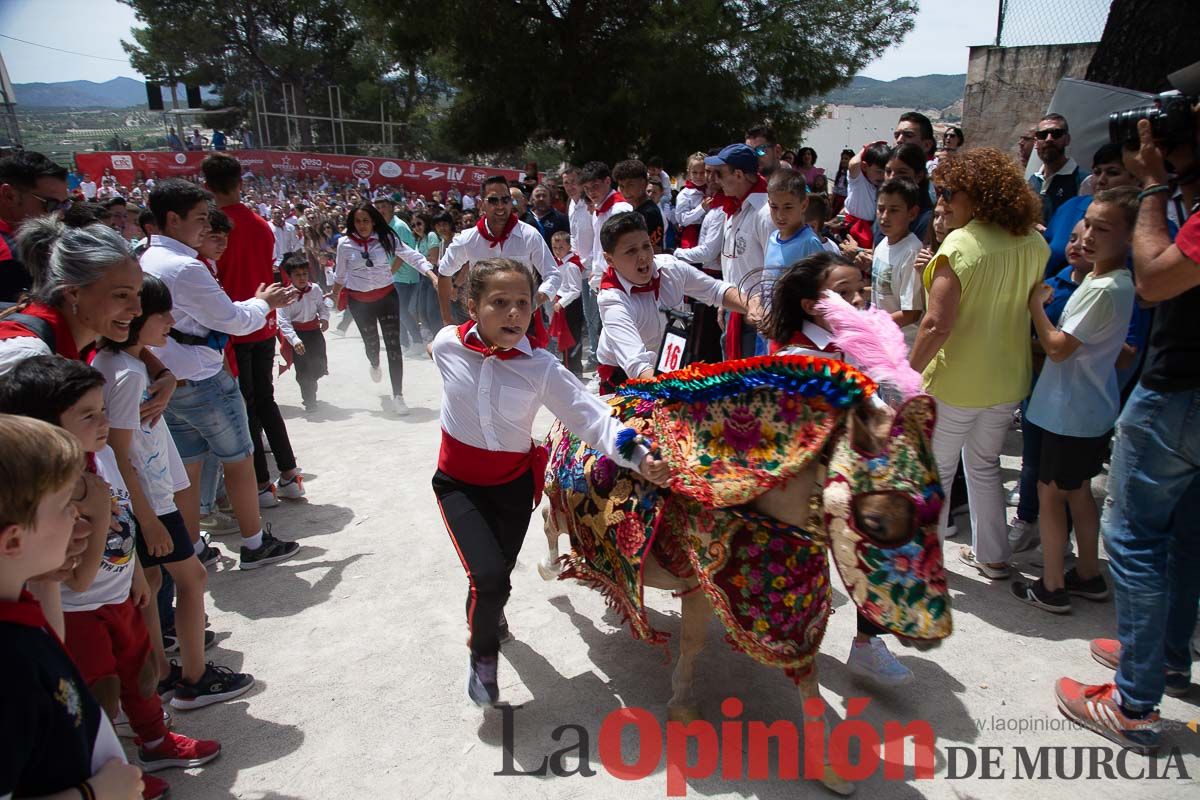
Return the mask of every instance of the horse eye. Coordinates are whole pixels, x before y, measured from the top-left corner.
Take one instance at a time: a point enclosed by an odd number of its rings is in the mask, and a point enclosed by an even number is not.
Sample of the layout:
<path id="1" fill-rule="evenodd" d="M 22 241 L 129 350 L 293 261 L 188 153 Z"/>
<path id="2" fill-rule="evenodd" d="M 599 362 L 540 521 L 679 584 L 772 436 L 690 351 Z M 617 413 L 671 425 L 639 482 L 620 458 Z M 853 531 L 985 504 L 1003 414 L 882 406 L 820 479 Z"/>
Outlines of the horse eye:
<path id="1" fill-rule="evenodd" d="M 853 516 L 856 529 L 879 547 L 895 547 L 904 544 L 912 538 L 916 528 L 915 508 L 912 499 L 906 494 L 896 491 L 884 491 L 856 495 L 853 501 Z"/>

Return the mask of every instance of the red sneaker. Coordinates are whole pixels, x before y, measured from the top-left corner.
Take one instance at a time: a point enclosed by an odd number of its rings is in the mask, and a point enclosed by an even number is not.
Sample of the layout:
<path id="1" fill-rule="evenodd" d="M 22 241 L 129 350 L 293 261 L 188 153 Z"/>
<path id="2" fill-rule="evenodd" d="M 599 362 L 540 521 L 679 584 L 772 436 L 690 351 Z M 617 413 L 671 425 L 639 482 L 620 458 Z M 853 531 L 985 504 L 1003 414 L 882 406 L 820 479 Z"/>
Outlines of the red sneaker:
<path id="1" fill-rule="evenodd" d="M 1143 754 L 1153 753 L 1158 747 L 1161 728 L 1160 716 L 1157 711 L 1150 712 L 1144 718 L 1136 719 L 1127 716 L 1115 698 L 1115 684 L 1086 685 L 1065 677 L 1059 679 L 1056 685 L 1056 697 L 1058 708 L 1066 717 L 1122 746 Z"/>
<path id="2" fill-rule="evenodd" d="M 168 732 L 161 743 L 152 751 L 139 743 L 138 762 L 146 773 L 174 767 L 190 768 L 200 766 L 213 760 L 220 754 L 221 746 L 218 742 L 210 740 L 197 740 L 172 732 Z"/>
<path id="3" fill-rule="evenodd" d="M 144 800 L 157 800 L 168 796 L 170 791 L 168 782 L 147 773 L 143 773 L 142 777 L 143 789 L 142 796 Z"/>
<path id="4" fill-rule="evenodd" d="M 1119 641 L 1114 639 L 1092 639 L 1089 648 L 1091 655 L 1096 661 L 1114 671 L 1118 669 L 1121 655 L 1121 645 Z"/>

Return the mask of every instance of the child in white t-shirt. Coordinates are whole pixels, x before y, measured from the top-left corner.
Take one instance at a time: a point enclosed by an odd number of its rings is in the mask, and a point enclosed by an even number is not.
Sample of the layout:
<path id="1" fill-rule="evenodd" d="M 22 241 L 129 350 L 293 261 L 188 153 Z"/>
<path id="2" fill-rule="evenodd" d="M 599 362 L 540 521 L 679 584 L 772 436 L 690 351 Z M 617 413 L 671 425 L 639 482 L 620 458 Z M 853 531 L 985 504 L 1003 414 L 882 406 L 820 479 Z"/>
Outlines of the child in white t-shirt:
<path id="1" fill-rule="evenodd" d="M 144 346 L 164 346 L 173 321 L 171 295 L 163 282 L 148 273 L 142 280 L 142 314 L 130 323 L 130 334 L 124 343 L 104 339 L 92 365 L 106 377 L 104 396 L 110 428 L 109 441 L 138 523 L 137 550 L 153 597 L 162 585 L 161 567 L 165 567 L 176 584 L 175 630 L 182 664 L 166 662 L 157 603 L 153 601 L 144 609 L 162 687 L 176 691 L 171 704 L 180 708 L 196 708 L 238 696 L 254 685 L 252 677 L 205 665 L 204 650 L 213 642 L 213 634 L 205 630 L 205 592 L 207 572 L 196 554 L 207 546 L 202 538 L 194 545 L 174 501 L 175 493 L 190 486 L 185 469 L 164 420 L 147 426 L 141 420 L 139 410 L 150 379 L 138 356 Z"/>
<path id="2" fill-rule="evenodd" d="M 903 333 L 910 348 L 915 339 L 919 320 L 925 307 L 924 293 L 920 278 L 914 265 L 923 244 L 917 236 L 909 231 L 909 227 L 920 211 L 919 187 L 907 180 L 896 178 L 884 183 L 879 189 L 877 197 L 877 219 L 884 238 L 874 248 L 872 262 L 871 302 L 873 306 L 888 311 Z"/>
<path id="3" fill-rule="evenodd" d="M 891 148 L 883 141 L 866 145 L 850 162 L 848 169 L 848 189 L 844 208 L 847 232 L 861 248 L 870 249 L 873 243 L 872 224 L 875 218 L 877 187 L 883 182 L 886 165 L 891 155 Z"/>

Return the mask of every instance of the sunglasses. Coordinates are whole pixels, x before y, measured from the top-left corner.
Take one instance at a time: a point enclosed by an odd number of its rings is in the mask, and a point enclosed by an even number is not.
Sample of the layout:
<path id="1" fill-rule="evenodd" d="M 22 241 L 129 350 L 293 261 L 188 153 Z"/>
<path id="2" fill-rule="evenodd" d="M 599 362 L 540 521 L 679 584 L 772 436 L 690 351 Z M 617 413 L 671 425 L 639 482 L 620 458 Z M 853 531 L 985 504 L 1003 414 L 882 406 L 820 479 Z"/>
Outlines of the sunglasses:
<path id="1" fill-rule="evenodd" d="M 506 205 L 512 202 L 512 196 L 496 196 L 490 195 L 485 198 L 485 201 L 490 205 Z"/>
<path id="2" fill-rule="evenodd" d="M 1043 141 L 1049 138 L 1059 139 L 1067 135 L 1067 131 L 1065 129 L 1056 128 L 1052 129 L 1037 130 L 1034 135 L 1037 139 Z"/>
<path id="3" fill-rule="evenodd" d="M 951 189 L 947 188 L 941 188 L 938 192 L 940 198 L 948 203 L 952 201 L 955 192 Z"/>
<path id="4" fill-rule="evenodd" d="M 754 151 L 757 156 L 762 157 L 766 155 L 769 149 L 765 146 L 759 146 L 754 148 Z"/>
<path id="5" fill-rule="evenodd" d="M 60 200 L 53 198 L 45 198 L 33 192 L 28 193 L 41 203 L 45 213 L 53 213 L 62 210 L 64 211 L 70 208 L 73 203 L 72 199 L 68 198 Z"/>

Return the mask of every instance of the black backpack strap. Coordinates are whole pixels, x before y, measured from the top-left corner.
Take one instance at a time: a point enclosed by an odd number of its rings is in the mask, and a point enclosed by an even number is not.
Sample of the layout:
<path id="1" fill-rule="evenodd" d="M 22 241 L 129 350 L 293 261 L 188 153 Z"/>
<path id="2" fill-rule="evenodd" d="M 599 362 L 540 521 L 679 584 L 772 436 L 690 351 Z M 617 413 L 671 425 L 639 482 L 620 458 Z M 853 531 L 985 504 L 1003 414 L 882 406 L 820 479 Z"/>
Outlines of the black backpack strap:
<path id="1" fill-rule="evenodd" d="M 46 344 L 52 353 L 56 353 L 56 338 L 52 327 L 47 321 L 34 316 L 18 312 L 0 316 L 0 322 L 8 321 L 15 322 L 33 333 Z M 0 303 L 0 312 L 18 305 L 13 303 Z"/>

